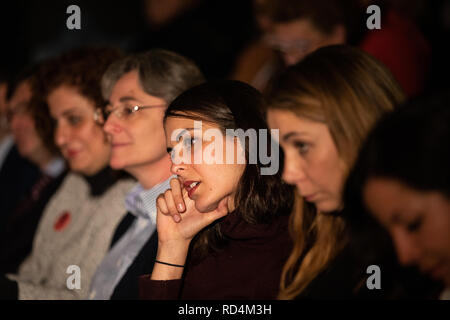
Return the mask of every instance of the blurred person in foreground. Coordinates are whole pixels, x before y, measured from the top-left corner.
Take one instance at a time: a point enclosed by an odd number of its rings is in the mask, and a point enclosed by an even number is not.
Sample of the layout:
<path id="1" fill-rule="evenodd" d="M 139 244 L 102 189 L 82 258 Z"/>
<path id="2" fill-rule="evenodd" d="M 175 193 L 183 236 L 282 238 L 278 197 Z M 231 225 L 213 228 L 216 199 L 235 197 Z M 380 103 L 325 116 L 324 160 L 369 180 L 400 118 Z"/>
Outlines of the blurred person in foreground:
<path id="1" fill-rule="evenodd" d="M 388 232 L 394 244 L 398 261 L 403 265 L 416 268 L 436 281 L 440 281 L 442 285 L 440 293 L 440 299 L 450 300 L 450 148 L 450 96 L 445 94 L 421 98 L 407 103 L 393 113 L 386 116 L 379 122 L 369 136 L 351 173 L 347 185 L 345 199 L 348 204 L 360 210 L 350 210 L 354 238 L 361 242 L 368 243 L 367 235 L 360 232 L 369 215 L 361 212 L 369 212 Z"/>

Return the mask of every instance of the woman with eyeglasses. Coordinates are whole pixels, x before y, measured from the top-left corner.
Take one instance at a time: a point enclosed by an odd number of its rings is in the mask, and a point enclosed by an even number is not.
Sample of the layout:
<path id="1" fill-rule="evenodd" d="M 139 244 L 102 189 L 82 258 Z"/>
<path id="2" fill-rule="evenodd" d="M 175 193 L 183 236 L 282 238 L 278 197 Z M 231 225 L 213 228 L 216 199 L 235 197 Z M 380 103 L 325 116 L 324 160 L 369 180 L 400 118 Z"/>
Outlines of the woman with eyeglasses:
<path id="1" fill-rule="evenodd" d="M 202 73 L 192 61 L 176 53 L 160 49 L 153 49 L 143 53 L 130 55 L 112 64 L 103 75 L 102 82 L 103 95 L 108 104 L 99 118 L 112 145 L 110 164 L 111 168 L 124 170 L 136 178 L 139 183 L 127 195 L 125 199 L 127 213 L 116 230 L 111 248 L 96 271 L 90 287 L 89 299 L 101 300 L 110 299 L 138 299 L 138 279 L 140 275 L 151 273 L 157 248 L 156 215 L 156 197 L 170 187 L 170 179 L 174 177 L 170 171 L 170 158 L 167 153 L 163 123 L 164 112 L 168 104 L 184 91 L 204 81 Z"/>
<path id="2" fill-rule="evenodd" d="M 99 124 L 95 120 L 95 109 L 104 106 L 100 85 L 101 77 L 109 65 L 123 55 L 116 49 L 98 47 L 78 49 L 66 53 L 49 63 L 40 75 L 40 93 L 43 100 L 48 106 L 48 111 L 53 121 L 55 142 L 69 166 L 71 170 L 45 208 L 34 239 L 32 252 L 20 267 L 17 275 L 11 275 L 10 279 L 14 281 L 18 299 L 75 299 L 86 298 L 91 278 L 109 247 L 114 231 L 126 211 L 122 199 L 135 182 L 117 172 L 113 172 L 108 166 L 111 150 L 111 145 Z"/>

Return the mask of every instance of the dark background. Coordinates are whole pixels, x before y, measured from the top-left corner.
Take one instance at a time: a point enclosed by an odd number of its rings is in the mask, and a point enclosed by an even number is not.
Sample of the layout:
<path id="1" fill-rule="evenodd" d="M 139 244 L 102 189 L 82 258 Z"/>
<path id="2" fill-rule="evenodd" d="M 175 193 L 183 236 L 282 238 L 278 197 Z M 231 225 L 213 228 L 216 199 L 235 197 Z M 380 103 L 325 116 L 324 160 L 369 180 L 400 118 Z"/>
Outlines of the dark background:
<path id="1" fill-rule="evenodd" d="M 0 73 L 2 78 L 12 77 L 22 68 L 27 65 L 55 55 L 70 48 L 92 44 L 109 44 L 118 46 L 129 52 L 141 51 L 154 47 L 160 47 L 173 50 L 194 59 L 208 78 L 222 78 L 228 76 L 238 54 L 250 40 L 258 34 L 253 16 L 251 0 L 204 0 L 193 10 L 184 14 L 162 29 L 153 31 L 145 17 L 143 0 L 126 0 L 118 1 L 96 0 L 18 0 L 0 2 L 0 39 L 1 43 L 0 64 Z M 428 88 L 448 88 L 450 69 L 450 0 L 412 0 L 406 2 L 405 10 L 421 8 L 415 12 L 416 21 L 430 43 L 433 51 L 431 75 Z M 66 20 L 70 15 L 66 13 L 67 6 L 77 4 L 81 9 L 82 30 L 71 30 L 66 29 Z M 422 3 L 415 7 L 414 3 Z"/>
<path id="2" fill-rule="evenodd" d="M 3 74 L 13 74 L 23 66 L 57 54 L 74 47 L 93 44 L 108 44 L 117 46 L 129 52 L 140 51 L 154 47 L 161 47 L 179 52 L 195 60 L 208 77 L 223 77 L 228 75 L 237 53 L 255 32 L 250 0 L 210 0 L 202 1 L 192 10 L 173 20 L 170 25 L 157 30 L 152 30 L 145 17 L 143 0 L 108 1 L 104 0 L 19 0 L 15 1 L 0 1 L 0 35 L 2 44 L 0 66 Z M 81 30 L 68 30 L 65 23 L 70 15 L 66 13 L 67 7 L 73 4 L 78 5 L 81 10 Z"/>

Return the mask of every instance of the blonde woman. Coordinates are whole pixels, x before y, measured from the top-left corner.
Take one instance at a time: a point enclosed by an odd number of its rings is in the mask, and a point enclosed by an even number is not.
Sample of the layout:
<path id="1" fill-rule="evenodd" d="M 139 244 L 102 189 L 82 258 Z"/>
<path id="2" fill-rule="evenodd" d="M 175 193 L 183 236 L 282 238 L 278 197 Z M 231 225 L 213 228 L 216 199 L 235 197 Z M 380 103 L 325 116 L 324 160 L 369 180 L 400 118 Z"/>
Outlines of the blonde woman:
<path id="1" fill-rule="evenodd" d="M 297 186 L 298 195 L 297 208 L 291 217 L 291 234 L 295 242 L 293 250 L 284 268 L 281 281 L 280 299 L 292 299 L 298 297 L 350 298 L 360 295 L 360 290 L 366 288 L 366 266 L 354 260 L 347 254 L 348 234 L 342 214 L 342 190 L 347 175 L 367 134 L 380 116 L 391 110 L 404 99 L 404 95 L 388 70 L 376 60 L 358 49 L 347 46 L 329 46 L 318 50 L 308 56 L 298 64 L 291 67 L 275 81 L 269 92 L 268 122 L 270 127 L 279 130 L 280 143 L 286 155 L 283 178 L 287 183 Z M 383 291 L 376 291 L 383 296 Z"/>

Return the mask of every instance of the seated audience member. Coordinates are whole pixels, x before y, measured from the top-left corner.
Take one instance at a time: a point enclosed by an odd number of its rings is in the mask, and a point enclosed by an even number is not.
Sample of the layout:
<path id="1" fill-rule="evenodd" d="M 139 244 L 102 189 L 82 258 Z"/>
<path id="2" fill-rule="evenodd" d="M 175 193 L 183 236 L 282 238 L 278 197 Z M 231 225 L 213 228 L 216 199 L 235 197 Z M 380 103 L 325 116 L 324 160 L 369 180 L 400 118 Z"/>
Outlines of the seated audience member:
<path id="1" fill-rule="evenodd" d="M 51 127 L 51 120 L 47 117 L 39 117 L 38 113 L 43 112 L 44 107 L 33 102 L 33 96 L 37 95 L 37 77 L 38 68 L 33 68 L 22 74 L 11 84 L 8 115 L 12 134 L 21 155 L 39 168 L 40 174 L 29 192 L 20 199 L 16 206 L 8 214 L 0 233 L 0 273 L 12 273 L 17 272 L 17 268 L 30 253 L 35 232 L 43 210 L 46 204 L 62 182 L 66 173 L 64 160 L 59 156 L 59 152 L 53 142 L 52 132 L 47 131 L 42 134 L 38 127 L 47 128 Z M 14 175 L 21 175 L 18 171 Z"/>
<path id="2" fill-rule="evenodd" d="M 171 161 L 167 153 L 163 122 L 164 112 L 170 102 L 183 92 L 193 86 L 203 82 L 202 73 L 193 62 L 177 54 L 166 50 L 154 49 L 145 53 L 128 56 L 111 65 L 103 76 L 102 86 L 103 96 L 109 103 L 104 112 L 104 129 L 110 138 L 112 145 L 110 166 L 115 169 L 123 169 L 136 178 L 139 183 L 126 197 L 125 202 L 128 213 L 116 230 L 111 248 L 98 268 L 92 280 L 89 299 L 138 299 L 138 278 L 142 275 L 151 273 L 157 248 L 156 217 L 156 197 L 170 187 L 170 179 L 172 175 L 170 171 Z"/>
<path id="3" fill-rule="evenodd" d="M 111 149 L 111 145 L 101 127 L 95 120 L 95 108 L 103 108 L 105 104 L 101 94 L 100 79 L 109 65 L 123 55 L 115 49 L 99 48 L 77 49 L 64 54 L 56 60 L 45 74 L 44 97 L 55 125 L 54 134 L 55 141 L 72 172 L 65 179 L 45 208 L 34 239 L 32 252 L 21 265 L 17 274 L 7 276 L 9 280 L 1 279 L 8 284 L 3 286 L 9 289 L 7 297 L 23 299 L 75 299 L 86 298 L 92 276 L 107 251 L 115 229 L 124 215 L 125 209 L 123 198 L 135 182 L 130 179 L 120 179 L 120 175 L 111 171 L 108 166 Z"/>
<path id="4" fill-rule="evenodd" d="M 414 266 L 435 280 L 440 281 L 447 289 L 440 292 L 440 298 L 450 300 L 450 151 L 448 147 L 450 143 L 450 98 L 448 94 L 432 97 L 422 98 L 407 104 L 382 119 L 368 137 L 348 181 L 346 191 L 346 202 L 369 211 L 372 215 L 389 233 L 394 244 L 399 262 L 406 266 Z M 363 235 L 356 232 L 366 217 L 352 209 L 356 239 L 363 240 Z"/>
<path id="5" fill-rule="evenodd" d="M 271 22 L 265 6 L 266 0 L 253 0 L 253 11 L 254 19 L 256 23 L 255 27 L 256 31 L 251 42 L 244 47 L 244 49 L 237 57 L 229 78 L 235 80 L 243 81 L 251 85 L 257 89 L 263 92 L 272 77 L 283 68 L 283 62 L 281 56 L 264 41 L 264 35 L 271 27 Z"/>
<path id="6" fill-rule="evenodd" d="M 34 150 L 37 154 L 41 154 L 45 149 L 41 147 L 42 143 L 36 138 L 36 133 L 34 129 L 34 125 L 26 125 L 24 121 L 20 121 L 25 127 L 21 133 L 16 130 L 16 138 L 11 132 L 8 121 L 8 116 L 12 116 L 16 111 L 20 113 L 20 111 L 28 108 L 28 101 L 31 95 L 31 91 L 28 84 L 23 84 L 17 94 L 16 99 L 19 108 L 8 108 L 8 101 L 12 93 L 12 86 L 17 86 L 17 82 L 23 80 L 31 75 L 31 69 L 19 75 L 11 84 L 6 82 L 1 84 L 0 109 L 0 233 L 1 235 L 12 212 L 17 206 L 22 198 L 29 194 L 33 186 L 39 179 L 41 171 L 38 165 L 28 160 L 28 156 L 33 156 Z M 29 118 L 29 116 L 20 116 L 17 118 Z M 42 159 L 44 163 L 48 159 Z"/>
<path id="7" fill-rule="evenodd" d="M 408 96 L 418 95 L 425 87 L 430 64 L 431 54 L 430 45 L 414 22 L 397 10 L 395 5 L 384 1 L 348 0 L 344 2 L 337 0 L 259 0 L 255 2 L 255 10 L 260 16 L 264 16 L 267 25 L 264 31 L 264 35 L 261 41 L 278 52 L 288 67 L 302 60 L 305 56 L 321 47 L 336 44 L 351 44 L 359 47 L 379 60 L 387 66 Z M 381 9 L 381 29 L 369 30 L 365 23 L 370 16 L 365 10 L 371 4 L 377 4 Z M 253 59 L 247 63 L 241 62 L 241 70 L 253 65 Z M 262 68 L 255 76 L 262 72 Z"/>
<path id="8" fill-rule="evenodd" d="M 284 180 L 288 183 L 296 186 L 302 201 L 291 218 L 291 231 L 294 241 L 294 248 L 284 268 L 279 299 L 306 298 L 330 298 L 334 299 L 355 298 L 390 298 L 396 289 L 396 283 L 384 281 L 381 290 L 368 290 L 366 283 L 368 266 L 348 249 L 351 242 L 343 215 L 342 190 L 347 175 L 358 153 L 361 144 L 377 119 L 403 101 L 403 93 L 387 69 L 375 59 L 358 49 L 347 46 L 329 46 L 317 50 L 296 65 L 287 69 L 279 78 L 275 79 L 269 93 L 268 123 L 272 129 L 279 129 L 280 143 L 285 153 Z M 385 257 L 375 257 L 376 262 L 384 262 Z"/>
<path id="9" fill-rule="evenodd" d="M 278 145 L 273 142 L 263 115 L 263 98 L 257 90 L 243 83 L 229 80 L 203 84 L 186 91 L 171 103 L 165 113 L 164 120 L 167 147 L 172 159 L 171 171 L 179 177 L 171 182 L 171 188 L 158 197 L 157 229 L 158 235 L 158 250 L 152 274 L 141 277 L 140 288 L 141 299 L 273 299 L 277 296 L 282 268 L 291 249 L 291 241 L 288 234 L 288 217 L 292 207 L 294 194 L 292 188 L 282 183 L 278 163 Z M 257 155 L 257 150 L 272 150 L 270 163 L 263 164 L 262 157 Z M 252 139 L 239 134 L 238 129 L 257 132 Z M 211 136 L 214 131 L 214 144 Z M 198 159 L 200 152 L 204 157 Z"/>

